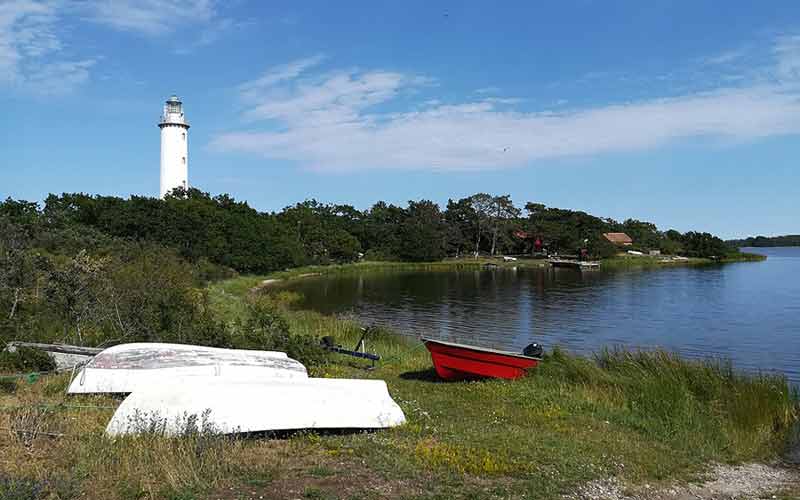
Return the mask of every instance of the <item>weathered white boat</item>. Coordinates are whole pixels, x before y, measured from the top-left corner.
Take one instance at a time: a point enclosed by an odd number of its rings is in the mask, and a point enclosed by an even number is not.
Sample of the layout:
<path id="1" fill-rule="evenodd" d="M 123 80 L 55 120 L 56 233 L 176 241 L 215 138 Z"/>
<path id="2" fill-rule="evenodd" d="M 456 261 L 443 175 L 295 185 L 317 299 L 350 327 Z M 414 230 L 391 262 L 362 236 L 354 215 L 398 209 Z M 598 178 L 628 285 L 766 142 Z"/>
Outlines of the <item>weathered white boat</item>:
<path id="1" fill-rule="evenodd" d="M 228 434 L 236 433 L 309 429 L 372 429 L 392 427 L 405 422 L 404 414 L 389 394 L 385 382 L 380 380 L 322 379 L 276 379 L 259 382 L 239 382 L 195 377 L 134 391 L 120 405 L 106 428 L 106 433 L 111 436 L 149 432 L 158 432 L 168 435 L 180 435 L 187 432 L 200 431 Z"/>
<path id="2" fill-rule="evenodd" d="M 200 377 L 223 377 L 227 380 L 248 380 L 255 381 L 275 378 L 304 379 L 308 377 L 306 369 L 302 364 L 282 352 L 226 349 L 190 345 L 155 343 L 132 343 L 119 345 L 103 350 L 82 367 L 69 386 L 68 393 L 129 393 L 141 388 L 170 384 L 173 378 Z"/>

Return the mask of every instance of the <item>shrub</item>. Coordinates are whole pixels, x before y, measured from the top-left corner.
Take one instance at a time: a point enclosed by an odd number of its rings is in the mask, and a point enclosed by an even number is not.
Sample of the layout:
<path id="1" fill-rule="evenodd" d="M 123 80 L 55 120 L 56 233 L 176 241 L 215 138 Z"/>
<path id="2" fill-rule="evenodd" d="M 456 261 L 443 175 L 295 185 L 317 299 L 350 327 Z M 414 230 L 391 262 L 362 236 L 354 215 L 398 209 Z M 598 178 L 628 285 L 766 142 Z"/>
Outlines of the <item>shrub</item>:
<path id="1" fill-rule="evenodd" d="M 30 500 L 42 498 L 46 495 L 46 485 L 44 482 L 31 479 L 15 479 L 3 476 L 0 476 L 0 497 L 4 500 Z"/>
<path id="2" fill-rule="evenodd" d="M 620 251 L 617 247 L 602 235 L 599 235 L 589 242 L 588 250 L 591 256 L 597 258 L 608 258 L 613 257 Z"/>
<path id="3" fill-rule="evenodd" d="M 363 260 L 368 261 L 395 261 L 399 259 L 396 256 L 390 253 L 383 249 L 368 249 L 364 255 Z"/>
<path id="4" fill-rule="evenodd" d="M 216 320 L 213 315 L 206 311 L 194 318 L 191 324 L 191 328 L 189 334 L 184 338 L 178 340 L 193 344 L 213 347 L 228 348 L 232 346 L 231 331 L 224 322 Z"/>
<path id="5" fill-rule="evenodd" d="M 17 372 L 24 371 L 50 371 L 55 370 L 56 364 L 50 355 L 45 352 L 38 349 L 27 347 L 17 347 L 15 352 L 0 352 L 0 370 Z"/>
<path id="6" fill-rule="evenodd" d="M 326 352 L 320 345 L 318 338 L 308 335 L 299 335 L 290 333 L 288 324 L 280 307 L 269 297 L 265 296 L 253 300 L 248 306 L 244 320 L 239 322 L 236 326 L 237 331 L 233 338 L 234 347 L 248 349 L 273 350 L 286 352 L 288 356 L 308 365 L 321 364 L 326 358 Z"/>
<path id="7" fill-rule="evenodd" d="M 4 377 L 0 377 L 0 394 L 12 394 L 16 391 L 17 385 L 15 378 Z"/>
<path id="8" fill-rule="evenodd" d="M 195 278 L 202 284 L 233 278 L 239 274 L 234 269 L 214 263 L 202 256 L 193 266 Z"/>

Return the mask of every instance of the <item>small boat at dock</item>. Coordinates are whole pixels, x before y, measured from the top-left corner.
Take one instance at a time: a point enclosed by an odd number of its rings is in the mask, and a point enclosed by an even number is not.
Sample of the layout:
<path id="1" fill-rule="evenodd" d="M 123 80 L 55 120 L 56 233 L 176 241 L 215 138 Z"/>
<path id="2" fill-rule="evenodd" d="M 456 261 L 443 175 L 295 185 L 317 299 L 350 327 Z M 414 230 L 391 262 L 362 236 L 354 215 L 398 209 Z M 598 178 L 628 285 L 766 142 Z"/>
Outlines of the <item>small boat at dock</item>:
<path id="1" fill-rule="evenodd" d="M 462 344 L 427 338 L 421 339 L 430 353 L 434 367 L 439 377 L 446 380 L 464 380 L 480 378 L 491 378 L 516 379 L 524 376 L 527 370 L 537 366 L 542 359 L 542 348 L 537 344 L 530 344 L 522 353 L 518 353 Z"/>
<path id="2" fill-rule="evenodd" d="M 552 267 L 578 269 L 578 270 L 589 269 L 595 269 L 599 268 L 600 264 L 598 261 L 585 261 L 565 259 L 560 259 L 552 258 L 548 260 L 548 261 Z"/>

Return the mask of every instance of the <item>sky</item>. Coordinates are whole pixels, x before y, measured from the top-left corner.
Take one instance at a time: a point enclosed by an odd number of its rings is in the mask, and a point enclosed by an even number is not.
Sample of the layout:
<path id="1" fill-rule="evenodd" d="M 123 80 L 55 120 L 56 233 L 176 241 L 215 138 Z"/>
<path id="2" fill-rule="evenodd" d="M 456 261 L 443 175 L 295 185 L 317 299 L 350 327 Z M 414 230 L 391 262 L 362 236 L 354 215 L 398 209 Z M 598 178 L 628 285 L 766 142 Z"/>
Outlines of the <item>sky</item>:
<path id="1" fill-rule="evenodd" d="M 661 229 L 702 230 L 728 237 L 800 233 L 800 1 L 769 2 L 615 1 L 512 2 L 444 1 L 269 2 L 238 0 L 0 0 L 0 197 L 41 201 L 50 193 L 75 192 L 120 196 L 159 194 L 159 117 L 165 98 L 179 94 L 189 123 L 189 184 L 213 194 L 228 193 L 262 211 L 273 211 L 309 198 L 366 209 L 378 200 L 401 204 L 423 198 L 443 203 L 479 192 L 510 194 L 519 207 L 530 201 L 622 220 L 632 218 L 655 222 Z"/>

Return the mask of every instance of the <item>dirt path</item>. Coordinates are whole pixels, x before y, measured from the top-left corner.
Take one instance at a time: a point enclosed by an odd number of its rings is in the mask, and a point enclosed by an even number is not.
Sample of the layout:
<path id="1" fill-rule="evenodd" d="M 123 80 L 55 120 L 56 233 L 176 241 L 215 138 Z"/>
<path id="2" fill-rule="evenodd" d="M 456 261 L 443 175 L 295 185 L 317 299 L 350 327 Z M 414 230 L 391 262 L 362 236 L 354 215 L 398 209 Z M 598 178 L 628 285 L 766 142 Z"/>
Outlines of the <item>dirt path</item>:
<path id="1" fill-rule="evenodd" d="M 694 484 L 684 484 L 667 487 L 652 488 L 648 485 L 635 488 L 626 488 L 614 478 L 591 482 L 583 486 L 577 493 L 567 496 L 564 500 L 694 500 L 698 499 L 709 500 L 744 500 L 768 498 L 800 498 L 800 469 L 760 464 L 746 464 L 738 466 L 717 465 L 708 474 L 705 482 Z"/>

